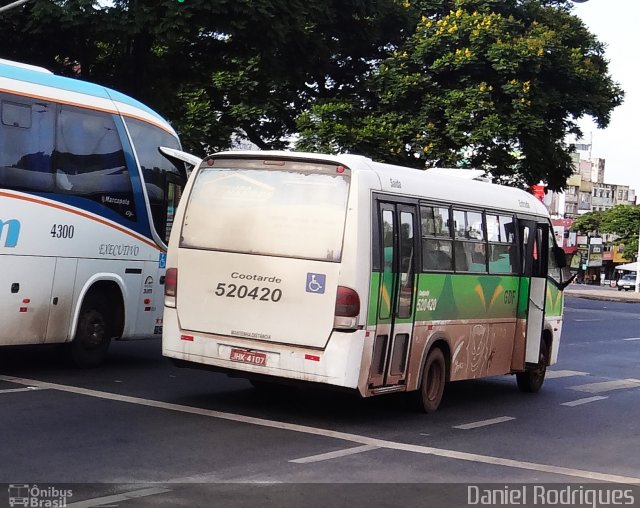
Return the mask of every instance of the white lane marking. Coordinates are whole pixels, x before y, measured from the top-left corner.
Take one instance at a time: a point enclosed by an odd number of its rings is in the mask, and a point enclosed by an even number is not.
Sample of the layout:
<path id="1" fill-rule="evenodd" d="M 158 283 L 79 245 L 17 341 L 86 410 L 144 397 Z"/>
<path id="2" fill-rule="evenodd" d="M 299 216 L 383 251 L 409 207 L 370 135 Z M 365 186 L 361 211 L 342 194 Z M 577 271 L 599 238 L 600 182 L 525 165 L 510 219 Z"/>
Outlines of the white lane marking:
<path id="1" fill-rule="evenodd" d="M 546 379 L 562 378 L 566 377 L 579 376 L 585 376 L 589 374 L 585 372 L 567 370 L 556 370 L 558 371 L 551 370 L 547 370 L 545 376 Z"/>
<path id="2" fill-rule="evenodd" d="M 388 449 L 442 457 L 446 458 L 561 475 L 611 483 L 640 484 L 640 477 L 632 477 L 517 460 L 499 457 L 403 443 L 373 438 L 365 436 L 295 424 L 275 421 L 194 407 L 175 404 L 93 390 L 77 387 L 0 375 L 0 379 L 18 384 L 31 385 L 108 400 L 130 403 L 145 406 L 243 423 L 325 437 Z"/>
<path id="3" fill-rule="evenodd" d="M 288 462 L 301 464 L 308 463 L 318 462 L 361 453 L 372 450 L 379 449 L 379 447 L 368 445 L 361 445 L 363 446 L 354 447 L 316 455 L 291 460 Z"/>
<path id="4" fill-rule="evenodd" d="M 66 505 L 67 508 L 89 508 L 128 501 L 129 500 L 144 497 L 171 492 L 171 489 L 163 488 L 149 488 L 128 492 L 122 494 L 100 497 L 67 504 Z"/>
<path id="5" fill-rule="evenodd" d="M 186 477 L 171 478 L 163 482 L 165 484 L 177 483 L 181 484 L 188 483 L 198 483 L 203 484 L 224 483 L 243 484 L 247 483 L 256 484 L 279 484 L 283 483 L 282 481 L 269 479 L 265 480 L 255 476 L 237 477 L 232 478 L 232 479 L 220 477 L 219 471 L 214 472 L 203 473 Z"/>
<path id="6" fill-rule="evenodd" d="M 616 390 L 634 388 L 640 387 L 640 380 L 634 379 L 623 379 L 619 380 L 616 380 L 586 384 L 569 387 L 571 389 L 584 392 L 596 394 Z"/>
<path id="7" fill-rule="evenodd" d="M 461 425 L 453 426 L 453 428 L 467 430 L 486 426 L 496 424 L 502 423 L 508 421 L 514 420 L 516 418 L 507 416 L 502 416 L 504 417 L 499 417 L 471 423 Z"/>
<path id="8" fill-rule="evenodd" d="M 572 407 L 597 401 L 606 399 L 609 397 L 605 396 L 592 396 L 594 397 L 589 397 L 575 400 L 569 402 L 561 403 L 561 405 L 566 406 Z"/>
<path id="9" fill-rule="evenodd" d="M 640 341 L 640 337 L 637 337 L 633 338 L 626 338 L 622 340 L 626 341 Z"/>
<path id="10" fill-rule="evenodd" d="M 29 387 L 18 388 L 8 389 L 4 389 L 0 390 L 0 394 L 7 393 L 26 392 L 39 390 L 42 389 L 37 387 L 31 386 L 27 386 Z"/>
<path id="11" fill-rule="evenodd" d="M 604 320 L 602 319 L 596 318 L 593 318 L 589 319 L 574 319 L 574 321 L 579 322 L 596 322 Z"/>

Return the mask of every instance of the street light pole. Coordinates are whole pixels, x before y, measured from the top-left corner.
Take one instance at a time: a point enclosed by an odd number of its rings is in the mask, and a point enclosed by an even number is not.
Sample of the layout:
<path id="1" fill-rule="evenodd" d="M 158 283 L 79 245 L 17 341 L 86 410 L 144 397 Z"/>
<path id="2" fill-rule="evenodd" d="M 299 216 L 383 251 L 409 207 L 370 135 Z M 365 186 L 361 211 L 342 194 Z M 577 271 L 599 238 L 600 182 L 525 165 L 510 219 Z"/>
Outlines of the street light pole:
<path id="1" fill-rule="evenodd" d="M 17 7 L 26 3 L 31 0 L 18 0 L 14 2 L 2 7 L 0 7 L 0 13 L 7 11 L 13 8 Z"/>

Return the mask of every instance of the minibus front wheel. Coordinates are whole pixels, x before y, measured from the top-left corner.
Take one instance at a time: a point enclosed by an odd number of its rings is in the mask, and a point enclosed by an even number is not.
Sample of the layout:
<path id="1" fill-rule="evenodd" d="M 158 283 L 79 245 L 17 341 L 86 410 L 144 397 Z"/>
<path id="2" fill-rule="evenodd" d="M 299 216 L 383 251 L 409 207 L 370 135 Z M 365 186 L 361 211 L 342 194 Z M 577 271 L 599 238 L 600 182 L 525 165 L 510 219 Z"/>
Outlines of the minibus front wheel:
<path id="1" fill-rule="evenodd" d="M 542 338 L 540 345 L 539 361 L 535 368 L 521 372 L 516 373 L 517 384 L 520 391 L 527 393 L 535 393 L 540 390 L 544 382 L 548 360 L 548 349 L 547 342 Z"/>

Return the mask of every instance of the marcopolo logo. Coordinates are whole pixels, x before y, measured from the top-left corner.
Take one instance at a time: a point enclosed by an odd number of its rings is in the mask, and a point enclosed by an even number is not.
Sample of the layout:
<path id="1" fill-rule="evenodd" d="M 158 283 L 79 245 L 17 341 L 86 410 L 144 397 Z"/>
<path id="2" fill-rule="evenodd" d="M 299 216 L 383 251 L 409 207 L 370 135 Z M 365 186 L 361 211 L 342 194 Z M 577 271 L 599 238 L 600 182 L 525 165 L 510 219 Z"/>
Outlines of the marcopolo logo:
<path id="1" fill-rule="evenodd" d="M 1 246 L 4 239 L 4 247 L 11 248 L 17 246 L 21 226 L 21 222 L 16 219 L 4 220 L 0 219 L 0 244 Z"/>
<path id="2" fill-rule="evenodd" d="M 18 506 L 38 508 L 63 508 L 67 506 L 68 498 L 71 498 L 73 494 L 71 489 L 62 489 L 51 486 L 41 487 L 35 484 L 31 485 L 27 484 L 10 484 L 8 488 L 9 502 L 9 506 L 13 508 Z"/>

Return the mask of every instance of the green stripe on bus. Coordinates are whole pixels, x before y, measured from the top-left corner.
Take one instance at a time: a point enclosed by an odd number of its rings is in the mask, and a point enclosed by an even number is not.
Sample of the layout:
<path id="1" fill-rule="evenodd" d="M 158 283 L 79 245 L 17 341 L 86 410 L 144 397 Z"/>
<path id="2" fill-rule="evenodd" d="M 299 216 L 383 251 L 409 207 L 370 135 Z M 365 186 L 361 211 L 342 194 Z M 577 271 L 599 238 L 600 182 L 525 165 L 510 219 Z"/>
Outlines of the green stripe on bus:
<path id="1" fill-rule="evenodd" d="M 545 316 L 549 316 L 558 317 L 562 316 L 563 306 L 563 292 L 559 290 L 560 289 L 550 282 L 548 282 L 547 285 L 546 295 L 545 312 Z"/>
<path id="2" fill-rule="evenodd" d="M 450 274 L 420 274 L 418 278 L 414 320 L 419 321 L 462 319 L 488 319 L 515 318 L 520 312 L 522 300 L 526 308 L 528 292 L 528 279 L 522 279 L 527 283 L 521 284 L 520 277 L 511 275 L 500 276 L 492 275 Z M 385 319 L 378 319 L 378 305 L 383 318 L 389 315 L 389 302 L 390 280 L 380 285 L 381 273 L 372 273 L 368 325 L 374 325 L 378 322 L 389 321 Z M 523 301 L 522 292 L 525 288 Z"/>

